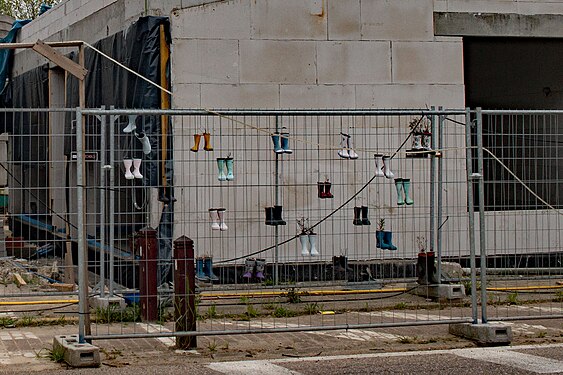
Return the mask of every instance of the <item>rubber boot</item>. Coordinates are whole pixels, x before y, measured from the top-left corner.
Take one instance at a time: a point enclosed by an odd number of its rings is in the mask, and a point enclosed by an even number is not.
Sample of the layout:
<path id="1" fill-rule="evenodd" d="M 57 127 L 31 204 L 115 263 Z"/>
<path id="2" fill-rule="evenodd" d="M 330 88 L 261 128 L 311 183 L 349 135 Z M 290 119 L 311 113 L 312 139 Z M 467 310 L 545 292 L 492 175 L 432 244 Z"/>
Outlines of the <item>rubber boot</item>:
<path id="1" fill-rule="evenodd" d="M 397 247 L 392 244 L 392 232 L 388 231 L 384 231 L 383 234 L 383 238 L 382 249 L 395 250 L 397 250 Z"/>
<path id="2" fill-rule="evenodd" d="M 124 159 L 123 162 L 125 169 L 125 179 L 126 179 L 130 180 L 135 178 L 133 174 L 131 172 L 131 167 L 133 163 L 133 160 L 131 159 Z"/>
<path id="3" fill-rule="evenodd" d="M 325 196 L 325 198 L 334 198 L 333 194 L 331 192 L 331 188 L 332 184 L 330 182 L 326 181 L 324 184 Z"/>
<path id="4" fill-rule="evenodd" d="M 325 183 L 323 182 L 319 182 L 317 183 L 318 191 L 318 198 L 323 199 L 327 198 L 326 197 L 325 190 Z"/>
<path id="5" fill-rule="evenodd" d="M 212 209 L 214 208 L 210 209 L 209 210 L 209 215 L 212 222 L 211 227 L 212 230 L 220 230 L 219 219 L 218 213 L 217 209 Z"/>
<path id="6" fill-rule="evenodd" d="M 129 133 L 133 132 L 136 128 L 136 121 L 137 115 L 129 115 L 128 118 L 128 124 L 122 131 L 125 133 Z"/>
<path id="7" fill-rule="evenodd" d="M 412 147 L 412 151 L 413 150 L 419 151 L 422 150 L 422 137 L 423 137 L 421 133 L 413 133 Z"/>
<path id="8" fill-rule="evenodd" d="M 204 266 L 204 272 L 207 277 L 212 281 L 218 281 L 219 279 L 213 272 L 213 264 L 212 257 L 205 257 L 203 258 Z"/>
<path id="9" fill-rule="evenodd" d="M 312 233 L 308 235 L 308 239 L 310 244 L 310 255 L 313 256 L 318 256 L 320 255 L 318 250 L 317 247 L 317 235 L 318 234 Z"/>
<path id="10" fill-rule="evenodd" d="M 381 154 L 374 154 L 375 166 L 376 167 L 375 174 L 376 177 L 381 177 L 385 176 L 383 170 L 382 171 L 383 165 L 383 161 L 382 159 L 383 155 Z"/>
<path id="11" fill-rule="evenodd" d="M 273 209 L 273 220 L 275 224 L 273 225 L 286 225 L 286 223 L 282 218 L 282 206 L 274 206 Z"/>
<path id="12" fill-rule="evenodd" d="M 227 158 L 225 161 L 227 169 L 227 173 L 226 178 L 227 181 L 231 181 L 234 180 L 234 162 L 233 158 Z"/>
<path id="13" fill-rule="evenodd" d="M 340 156 L 342 158 L 349 159 L 350 157 L 350 155 L 347 146 L 348 148 L 348 141 L 347 141 L 350 136 L 346 134 L 342 133 L 340 133 L 341 135 L 341 141 L 340 145 L 342 149 L 338 151 L 338 156 Z"/>
<path id="14" fill-rule="evenodd" d="M 359 207 L 354 207 L 354 215 L 353 224 L 358 226 L 361 225 L 362 225 L 362 221 L 360 218 L 361 208 Z"/>
<path id="15" fill-rule="evenodd" d="M 204 150 L 207 151 L 213 151 L 213 147 L 211 146 L 210 139 L 211 136 L 210 133 L 203 132 L 204 144 Z"/>
<path id="16" fill-rule="evenodd" d="M 209 277 L 204 273 L 204 259 L 202 258 L 196 258 L 196 278 L 201 281 L 209 281 Z"/>
<path id="17" fill-rule="evenodd" d="M 431 133 L 424 133 L 422 134 L 421 145 L 421 149 L 426 151 L 430 151 L 432 150 L 431 145 Z"/>
<path id="18" fill-rule="evenodd" d="M 293 152 L 294 151 L 289 148 L 289 133 L 282 133 L 281 136 L 281 148 L 283 149 L 283 153 L 292 154 Z"/>
<path id="19" fill-rule="evenodd" d="M 151 147 L 149 138 L 147 137 L 145 133 L 141 132 L 138 133 L 136 132 L 134 133 L 138 140 L 142 143 L 143 149 L 143 153 L 146 155 L 151 153 L 152 149 Z"/>
<path id="20" fill-rule="evenodd" d="M 224 221 L 224 217 L 226 209 L 224 208 L 218 208 L 217 211 L 220 229 L 221 231 L 225 231 L 228 230 L 228 226 L 226 225 Z"/>
<path id="21" fill-rule="evenodd" d="M 348 266 L 348 260 L 346 256 L 343 255 L 339 257 L 339 261 L 341 266 L 345 271 L 345 272 L 349 273 L 353 272 L 353 269 L 349 267 Z"/>
<path id="22" fill-rule="evenodd" d="M 271 136 L 274 146 L 274 151 L 276 154 L 280 154 L 284 153 L 284 151 L 280 146 L 280 137 L 279 133 L 275 133 L 271 135 Z"/>
<path id="23" fill-rule="evenodd" d="M 227 179 L 227 177 L 225 173 L 225 159 L 221 158 L 217 158 L 218 176 L 218 180 L 221 181 L 226 181 Z"/>
<path id="24" fill-rule="evenodd" d="M 395 182 L 396 189 L 397 195 L 397 205 L 399 205 L 400 206 L 405 204 L 405 201 L 403 195 L 403 179 L 399 178 L 398 178 L 394 180 Z"/>
<path id="25" fill-rule="evenodd" d="M 334 256 L 333 255 L 332 260 L 334 279 L 339 279 L 344 277 L 345 273 L 345 269 L 341 267 L 340 263 L 341 263 L 340 257 Z"/>
<path id="26" fill-rule="evenodd" d="M 349 158 L 354 160 L 357 159 L 358 159 L 358 155 L 354 150 L 351 137 L 349 135 L 347 141 Z"/>
<path id="27" fill-rule="evenodd" d="M 199 148 L 200 141 L 201 139 L 201 135 L 199 134 L 195 134 L 193 135 L 194 139 L 194 146 L 189 150 L 193 152 L 198 152 Z"/>
<path id="28" fill-rule="evenodd" d="M 242 277 L 245 278 L 249 279 L 252 278 L 254 271 L 256 260 L 253 258 L 247 258 L 245 261 L 245 268 L 244 273 Z"/>
<path id="29" fill-rule="evenodd" d="M 391 160 L 390 156 L 387 155 L 382 157 L 383 166 L 383 170 L 385 177 L 389 179 L 393 179 L 394 177 L 394 175 L 392 171 L 391 172 L 391 168 L 390 164 Z"/>
<path id="30" fill-rule="evenodd" d="M 422 252 L 418 254 L 416 269 L 417 275 L 417 282 L 421 285 L 436 284 L 437 282 L 435 263 L 435 256 L 434 252 Z"/>
<path id="31" fill-rule="evenodd" d="M 159 195 L 158 200 L 163 203 L 168 204 L 172 202 L 176 202 L 177 200 L 173 195 L 173 190 L 172 186 L 164 186 L 159 188 Z"/>
<path id="32" fill-rule="evenodd" d="M 361 221 L 362 225 L 371 225 L 371 223 L 368 218 L 368 207 L 366 206 L 362 206 L 361 209 L 362 219 Z"/>
<path id="33" fill-rule="evenodd" d="M 406 205 L 413 205 L 414 203 L 414 201 L 409 195 L 411 184 L 411 183 L 410 179 L 403 179 L 402 181 L 403 189 L 405 197 L 405 201 Z"/>
<path id="34" fill-rule="evenodd" d="M 264 273 L 265 271 L 265 266 L 266 264 L 265 259 L 256 259 L 256 278 L 261 280 L 261 281 L 265 279 Z"/>
<path id="35" fill-rule="evenodd" d="M 134 178 L 141 179 L 143 178 L 143 176 L 140 172 L 140 168 L 142 160 L 143 159 L 133 159 L 133 169 L 132 173 L 134 177 Z"/>
<path id="36" fill-rule="evenodd" d="M 384 237 L 383 231 L 376 231 L 376 248 L 384 249 L 383 248 L 383 235 Z"/>
<path id="37" fill-rule="evenodd" d="M 265 210 L 265 217 L 266 215 L 265 224 L 268 225 L 276 225 L 275 221 L 274 220 L 274 208 L 272 207 L 266 207 Z"/>
<path id="38" fill-rule="evenodd" d="M 309 238 L 308 234 L 304 233 L 302 233 L 299 235 L 299 239 L 301 244 L 301 255 L 305 257 L 310 255 L 308 247 L 309 243 Z"/>

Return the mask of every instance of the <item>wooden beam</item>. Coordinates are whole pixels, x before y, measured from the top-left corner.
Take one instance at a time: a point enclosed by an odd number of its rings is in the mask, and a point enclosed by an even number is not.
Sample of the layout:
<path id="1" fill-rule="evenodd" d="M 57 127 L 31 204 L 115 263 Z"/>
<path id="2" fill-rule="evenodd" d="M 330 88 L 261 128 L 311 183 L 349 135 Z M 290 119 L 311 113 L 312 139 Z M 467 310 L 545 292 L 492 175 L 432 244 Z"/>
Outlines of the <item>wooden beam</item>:
<path id="1" fill-rule="evenodd" d="M 42 40 L 37 40 L 32 49 L 60 67 L 67 71 L 71 74 L 83 82 L 88 72 L 84 67 L 76 63 L 59 52 L 52 47 L 46 44 Z"/>
<path id="2" fill-rule="evenodd" d="M 32 48 L 36 43 L 0 43 L 0 49 L 27 49 Z M 83 41 L 69 41 L 67 42 L 45 42 L 48 46 L 55 47 L 79 47 L 83 45 Z"/>

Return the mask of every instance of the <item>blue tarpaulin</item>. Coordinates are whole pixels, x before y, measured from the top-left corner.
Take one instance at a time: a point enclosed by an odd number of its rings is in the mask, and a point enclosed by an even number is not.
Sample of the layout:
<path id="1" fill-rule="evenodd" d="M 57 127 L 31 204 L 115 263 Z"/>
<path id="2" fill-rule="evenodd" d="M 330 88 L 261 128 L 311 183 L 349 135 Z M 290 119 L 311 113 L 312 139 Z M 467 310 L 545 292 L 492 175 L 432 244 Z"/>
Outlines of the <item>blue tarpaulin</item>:
<path id="1" fill-rule="evenodd" d="M 6 81 L 10 74 L 13 58 L 14 50 L 10 49 L 0 49 L 0 93 L 3 92 L 6 85 Z M 16 39 L 18 31 L 25 25 L 32 20 L 17 20 L 13 23 L 12 28 L 5 38 L 0 39 L 0 43 L 14 43 Z"/>

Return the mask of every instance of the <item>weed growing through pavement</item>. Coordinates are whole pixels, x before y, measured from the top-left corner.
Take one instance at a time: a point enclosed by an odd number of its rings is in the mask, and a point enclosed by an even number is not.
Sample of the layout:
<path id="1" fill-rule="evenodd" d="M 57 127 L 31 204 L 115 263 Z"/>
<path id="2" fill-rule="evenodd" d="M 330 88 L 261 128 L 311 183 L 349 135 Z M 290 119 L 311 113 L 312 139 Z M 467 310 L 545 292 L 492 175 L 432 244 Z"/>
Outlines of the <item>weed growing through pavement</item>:
<path id="1" fill-rule="evenodd" d="M 507 296 L 507 303 L 510 305 L 520 305 L 521 303 L 518 299 L 518 293 L 516 292 L 512 292 L 514 293 L 509 293 Z"/>
<path id="2" fill-rule="evenodd" d="M 96 318 L 96 323 L 100 324 L 118 322 L 136 322 L 140 321 L 140 307 L 137 303 L 129 306 L 122 310 L 119 305 L 111 305 L 106 308 L 97 308 L 95 312 Z"/>
<path id="3" fill-rule="evenodd" d="M 208 343 L 207 348 L 210 351 L 208 352 L 215 353 L 217 350 L 217 344 L 214 338 L 213 340 Z"/>
<path id="4" fill-rule="evenodd" d="M 318 313 L 323 309 L 323 305 L 322 304 L 320 305 L 316 302 L 312 302 L 314 303 L 309 303 L 304 306 L 304 312 L 309 315 L 313 315 Z"/>
<path id="5" fill-rule="evenodd" d="M 205 315 L 205 318 L 208 319 L 213 319 L 218 317 L 217 309 L 215 304 L 213 304 L 209 306 Z"/>
<path id="6" fill-rule="evenodd" d="M 282 306 L 278 306 L 272 313 L 273 316 L 277 318 L 288 317 L 292 317 L 297 315 L 296 312 L 293 311 Z"/>
<path id="7" fill-rule="evenodd" d="M 56 346 L 58 347 L 50 349 L 44 348 L 40 350 L 41 351 L 35 353 L 36 357 L 39 358 L 45 358 L 50 360 L 56 363 L 60 363 L 64 361 L 64 357 L 65 351 L 64 347 L 60 346 Z"/>
<path id="8" fill-rule="evenodd" d="M 399 302 L 393 306 L 393 309 L 398 310 L 403 310 L 408 308 L 408 306 L 406 302 Z"/>
<path id="9" fill-rule="evenodd" d="M 408 336 L 401 336 L 396 340 L 400 343 L 403 344 L 409 344 L 416 343 L 417 341 L 417 337 L 415 336 L 412 337 Z"/>

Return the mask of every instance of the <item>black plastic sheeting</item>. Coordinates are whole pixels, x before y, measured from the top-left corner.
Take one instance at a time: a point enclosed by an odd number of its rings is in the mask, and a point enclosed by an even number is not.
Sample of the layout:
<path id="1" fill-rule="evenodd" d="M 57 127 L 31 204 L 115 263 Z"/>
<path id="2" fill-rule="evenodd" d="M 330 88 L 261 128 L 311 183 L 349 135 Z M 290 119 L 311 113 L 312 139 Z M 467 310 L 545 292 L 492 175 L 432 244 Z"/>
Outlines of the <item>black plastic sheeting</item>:
<path id="1" fill-rule="evenodd" d="M 161 104 L 161 94 L 160 89 L 120 67 L 91 49 L 85 48 L 85 66 L 88 71 L 86 79 L 86 108 L 98 108 L 102 106 L 129 109 L 159 109 Z M 95 47 L 155 83 L 160 84 L 160 25 L 164 26 L 167 43 L 171 43 L 169 19 L 165 17 L 154 17 L 150 16 L 141 18 L 125 31 L 117 33 L 95 43 Z M 48 108 L 48 64 L 13 78 L 0 98 L 3 107 L 26 108 Z M 157 160 L 161 154 L 160 142 L 161 126 L 160 116 L 137 116 L 137 130 L 143 131 L 151 142 L 152 150 L 150 154 L 143 156 L 142 170 L 144 187 L 159 187 L 162 181 L 160 164 Z M 48 130 L 48 115 L 36 114 L 12 115 L 8 114 L 0 118 L 0 131 L 6 131 L 18 135 L 33 133 L 46 135 Z M 172 259 L 172 239 L 174 216 L 173 193 L 172 188 L 164 189 L 160 187 L 159 198 L 171 202 L 164 207 L 158 229 L 160 248 L 160 259 Z M 47 160 L 47 147 L 30 143 L 16 142 L 12 152 L 12 161 L 30 162 L 34 160 Z M 85 127 L 86 149 L 98 150 L 100 141 L 99 126 L 88 121 Z M 75 108 L 79 106 L 78 80 L 68 74 L 66 108 Z M 74 114 L 68 114 L 65 124 L 65 134 L 70 134 L 65 141 L 64 154 L 68 155 L 76 149 L 74 133 Z M 172 127 L 170 118 L 168 130 L 168 155 L 165 164 L 166 186 L 173 186 L 172 145 Z M 136 156 L 140 149 L 140 142 L 131 135 L 132 139 L 123 141 L 119 146 L 124 156 Z M 159 278 L 161 282 L 170 281 L 170 262 L 164 262 L 159 269 Z M 31 154 L 32 148 L 44 150 L 43 155 Z M 13 140 L 30 138 L 39 139 L 43 137 L 12 137 Z M 170 60 L 166 68 L 170 82 Z M 77 62 L 77 54 L 70 54 L 70 58 Z M 125 115 L 119 122 L 127 123 Z"/>

